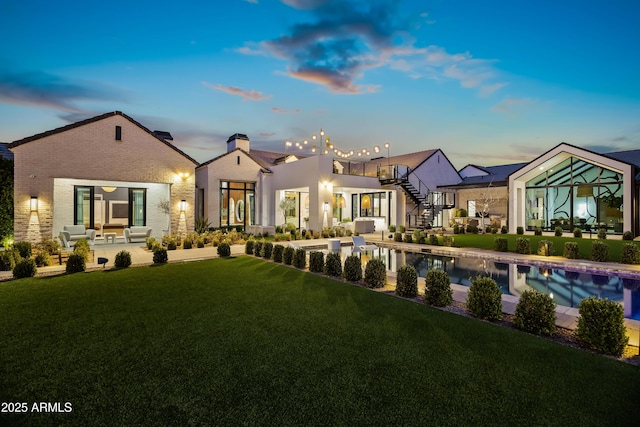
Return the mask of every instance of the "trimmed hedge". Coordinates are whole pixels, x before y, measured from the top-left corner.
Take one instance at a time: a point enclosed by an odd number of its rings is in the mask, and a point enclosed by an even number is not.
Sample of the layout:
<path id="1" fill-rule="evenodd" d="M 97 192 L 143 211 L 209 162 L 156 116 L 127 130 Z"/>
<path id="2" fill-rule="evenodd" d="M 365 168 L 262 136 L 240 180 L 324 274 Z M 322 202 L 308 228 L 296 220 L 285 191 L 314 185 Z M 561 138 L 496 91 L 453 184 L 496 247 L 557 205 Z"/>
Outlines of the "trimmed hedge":
<path id="1" fill-rule="evenodd" d="M 283 263 L 286 265 L 292 265 L 293 257 L 295 252 L 294 248 L 290 246 L 285 246 L 283 252 Z"/>
<path id="2" fill-rule="evenodd" d="M 262 241 L 255 241 L 254 246 L 254 255 L 260 257 L 262 256 L 262 247 L 264 242 Z"/>
<path id="3" fill-rule="evenodd" d="M 431 245 L 435 245 L 435 246 L 439 245 L 438 237 L 436 234 L 432 234 L 430 235 L 429 236 L 429 244 Z"/>
<path id="4" fill-rule="evenodd" d="M 351 255 L 346 258 L 344 265 L 343 273 L 343 277 L 348 281 L 353 282 L 359 282 L 362 278 L 362 269 L 361 262 L 360 258 L 356 255 Z"/>
<path id="5" fill-rule="evenodd" d="M 129 267 L 132 263 L 132 260 L 131 255 L 129 252 L 125 250 L 121 250 L 116 254 L 114 262 L 114 266 L 117 268 L 125 268 Z"/>
<path id="6" fill-rule="evenodd" d="M 501 293 L 496 281 L 489 277 L 477 277 L 471 280 L 472 284 L 469 290 L 467 300 L 467 309 L 473 316 L 492 321 L 502 319 L 502 314 Z"/>
<path id="7" fill-rule="evenodd" d="M 609 259 L 609 248 L 607 244 L 603 242 L 599 241 L 594 241 L 593 243 L 591 255 L 591 260 L 598 262 L 607 262 Z"/>
<path id="8" fill-rule="evenodd" d="M 330 276 L 337 277 L 342 276 L 342 267 L 340 255 L 341 254 L 332 252 L 327 255 L 325 260 L 324 273 Z"/>
<path id="9" fill-rule="evenodd" d="M 324 254 L 319 251 L 310 251 L 309 256 L 309 271 L 319 273 L 324 273 Z"/>
<path id="10" fill-rule="evenodd" d="M 563 235 L 563 231 L 562 227 L 558 226 L 556 227 L 555 228 L 554 233 L 556 237 L 561 237 Z"/>
<path id="11" fill-rule="evenodd" d="M 555 332 L 556 326 L 556 314 L 555 310 L 557 303 L 548 295 L 539 292 L 534 289 L 530 289 L 523 292 L 517 305 L 514 318 L 514 325 L 520 329 L 538 335 L 551 335 Z"/>
<path id="12" fill-rule="evenodd" d="M 280 244 L 275 244 L 273 248 L 273 258 L 274 262 L 280 263 L 284 262 L 283 261 L 284 246 Z"/>
<path id="13" fill-rule="evenodd" d="M 575 332 L 575 336 L 588 347 L 601 352 L 618 356 L 622 355 L 628 342 L 628 338 L 626 334 L 626 327 L 624 323 L 624 311 L 622 305 L 608 299 L 602 299 L 592 296 L 581 301 L 579 309 L 579 314 L 577 328 Z"/>
<path id="14" fill-rule="evenodd" d="M 18 262 L 15 266 L 13 270 L 13 278 L 18 279 L 35 276 L 37 271 L 37 267 L 34 259 L 29 258 L 24 258 Z"/>
<path id="15" fill-rule="evenodd" d="M 229 243 L 223 242 L 222 242 L 218 245 L 217 250 L 217 252 L 220 257 L 229 257 L 231 254 L 230 246 Z"/>
<path id="16" fill-rule="evenodd" d="M 262 257 L 266 259 L 271 259 L 273 251 L 273 243 L 271 242 L 264 242 L 262 246 Z"/>
<path id="17" fill-rule="evenodd" d="M 516 241 L 516 252 L 519 254 L 530 254 L 531 250 L 530 239 L 526 238 L 517 238 Z"/>
<path id="18" fill-rule="evenodd" d="M 45 251 L 41 251 L 36 254 L 35 258 L 36 266 L 39 267 L 47 266 L 51 265 L 51 258 L 49 253 Z"/>
<path id="19" fill-rule="evenodd" d="M 565 242 L 563 255 L 565 258 L 572 259 L 578 259 L 579 257 L 579 245 L 575 242 Z"/>
<path id="20" fill-rule="evenodd" d="M 370 260 L 366 265 L 363 280 L 366 286 L 370 288 L 380 288 L 384 287 L 387 283 L 386 267 L 384 263 L 381 259 L 376 258 Z"/>
<path id="21" fill-rule="evenodd" d="M 305 250 L 300 248 L 301 249 L 295 249 L 293 256 L 292 265 L 297 268 L 302 269 L 306 268 L 306 254 Z"/>
<path id="22" fill-rule="evenodd" d="M 158 248 L 160 249 L 155 250 L 153 254 L 153 263 L 156 264 L 163 264 L 168 262 L 168 256 L 167 249 L 163 248 Z"/>
<path id="23" fill-rule="evenodd" d="M 400 267 L 397 271 L 396 288 L 395 293 L 402 297 L 409 298 L 413 298 L 417 296 L 418 290 L 418 275 L 416 269 L 411 265 L 407 264 Z"/>
<path id="24" fill-rule="evenodd" d="M 30 258 L 32 255 L 32 246 L 30 242 L 24 241 L 20 241 L 18 242 L 14 242 L 13 247 L 13 249 L 17 250 L 22 258 Z"/>
<path id="25" fill-rule="evenodd" d="M 582 238 L 582 233 L 581 229 L 575 227 L 573 233 L 575 238 Z"/>
<path id="26" fill-rule="evenodd" d="M 81 253 L 73 253 L 68 256 L 65 271 L 70 274 L 85 271 L 86 267 L 86 261 L 85 256 Z"/>
<path id="27" fill-rule="evenodd" d="M 245 254 L 252 255 L 254 254 L 254 247 L 255 241 L 253 240 L 247 240 L 245 244 Z"/>
<path id="28" fill-rule="evenodd" d="M 607 232 L 606 228 L 602 228 L 598 230 L 598 234 L 597 235 L 598 239 L 602 239 L 603 240 L 607 239 Z"/>
<path id="29" fill-rule="evenodd" d="M 498 237 L 494 238 L 494 250 L 501 252 L 507 252 L 508 250 L 508 239 L 504 237 Z"/>
<path id="30" fill-rule="evenodd" d="M 631 243 L 624 243 L 621 258 L 621 263 L 628 264 L 640 264 L 640 249 L 635 244 Z"/>
<path id="31" fill-rule="evenodd" d="M 431 305 L 442 307 L 450 305 L 453 301 L 453 292 L 451 286 L 450 279 L 447 273 L 441 270 L 432 270 L 434 269 L 428 271 L 425 279 L 425 285 L 424 302 Z"/>

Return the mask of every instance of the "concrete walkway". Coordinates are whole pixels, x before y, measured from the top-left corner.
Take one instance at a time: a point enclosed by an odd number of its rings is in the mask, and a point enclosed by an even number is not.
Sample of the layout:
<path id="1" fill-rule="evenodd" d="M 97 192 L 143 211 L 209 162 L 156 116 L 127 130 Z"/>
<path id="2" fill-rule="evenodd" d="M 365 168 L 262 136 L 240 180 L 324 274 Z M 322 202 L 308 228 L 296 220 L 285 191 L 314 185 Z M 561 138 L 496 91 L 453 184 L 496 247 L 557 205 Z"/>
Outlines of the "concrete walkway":
<path id="1" fill-rule="evenodd" d="M 640 279 L 640 266 L 614 263 L 594 263 L 583 260 L 570 260 L 560 257 L 545 257 L 534 255 L 522 255 L 469 248 L 456 248 L 395 242 L 386 238 L 383 233 L 364 234 L 365 241 L 386 248 L 420 253 L 427 249 L 431 254 L 454 257 L 471 257 L 501 262 L 516 262 L 523 265 L 544 266 L 563 268 L 567 267 L 589 272 L 613 272 Z M 96 263 L 99 257 L 109 259 L 104 268 L 112 268 L 115 256 L 121 250 L 130 251 L 132 259 L 132 266 L 152 265 L 153 261 L 153 254 L 147 250 L 143 243 L 115 243 L 109 244 L 97 240 L 94 246 L 94 262 L 87 264 L 87 271 L 99 270 L 104 267 Z M 168 252 L 169 262 L 183 262 L 217 258 L 217 248 L 209 246 L 204 248 L 180 249 Z M 574 330 L 577 324 L 578 309 L 559 305 L 556 310 L 557 318 L 556 324 L 560 327 Z M 640 321 L 625 319 L 630 345 L 640 345 Z M 300 246 L 308 249 L 327 248 L 329 243 L 326 238 L 296 241 Z M 513 314 L 519 299 L 515 296 L 502 294 L 503 312 Z M 452 284 L 454 301 L 466 303 L 468 286 Z M 37 276 L 61 274 L 65 272 L 65 264 L 39 268 Z M 393 291 L 395 287 L 395 272 L 388 272 L 388 285 L 383 291 Z M 245 245 L 231 245 L 231 256 L 244 255 Z M 12 272 L 0 272 L 0 281 L 12 279 Z M 341 246 L 351 245 L 353 240 L 349 237 L 341 237 Z M 419 291 L 424 292 L 424 280 L 420 280 Z M 287 242 L 274 242 L 282 244 L 286 246 Z"/>

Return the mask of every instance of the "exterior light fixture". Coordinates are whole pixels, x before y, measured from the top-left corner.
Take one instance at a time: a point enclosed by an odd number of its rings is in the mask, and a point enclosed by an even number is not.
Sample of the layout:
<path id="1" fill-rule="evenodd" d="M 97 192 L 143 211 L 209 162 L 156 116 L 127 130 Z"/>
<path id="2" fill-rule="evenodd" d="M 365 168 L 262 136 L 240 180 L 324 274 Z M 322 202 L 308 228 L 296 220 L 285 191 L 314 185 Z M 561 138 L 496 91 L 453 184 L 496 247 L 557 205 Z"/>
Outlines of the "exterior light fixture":
<path id="1" fill-rule="evenodd" d="M 186 211 L 187 204 L 185 199 L 181 200 L 180 205 L 180 211 L 182 212 Z"/>
<path id="2" fill-rule="evenodd" d="M 108 193 L 114 192 L 117 188 L 115 187 L 108 186 L 105 186 L 101 187 L 103 191 L 104 191 Z"/>
<path id="3" fill-rule="evenodd" d="M 323 205 L 323 210 L 324 212 L 328 212 L 329 208 L 329 204 L 328 202 L 324 202 Z"/>
<path id="4" fill-rule="evenodd" d="M 38 200 L 37 196 L 31 196 L 30 203 L 30 208 L 31 212 L 37 212 L 38 208 Z"/>

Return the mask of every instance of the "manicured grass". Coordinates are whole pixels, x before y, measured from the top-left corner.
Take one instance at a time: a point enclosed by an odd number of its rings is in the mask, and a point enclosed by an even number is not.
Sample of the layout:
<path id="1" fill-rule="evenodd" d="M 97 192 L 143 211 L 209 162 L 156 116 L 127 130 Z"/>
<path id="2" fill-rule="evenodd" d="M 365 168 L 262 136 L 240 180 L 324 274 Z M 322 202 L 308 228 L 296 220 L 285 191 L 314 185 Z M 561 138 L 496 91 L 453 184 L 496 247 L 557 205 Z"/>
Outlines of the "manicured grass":
<path id="1" fill-rule="evenodd" d="M 554 255 L 562 256 L 564 249 L 564 243 L 570 241 L 577 242 L 581 259 L 590 259 L 593 242 L 594 240 L 587 238 L 574 238 L 572 234 L 567 233 L 564 237 L 548 236 L 522 235 L 506 234 L 471 234 L 470 233 L 453 235 L 455 247 L 467 247 L 494 250 L 494 239 L 497 237 L 505 237 L 508 241 L 508 248 L 509 252 L 515 252 L 516 246 L 516 239 L 522 237 L 530 239 L 531 243 L 531 250 L 532 254 L 537 254 L 539 240 L 548 240 L 553 242 Z M 636 241 L 612 240 L 600 240 L 609 246 L 609 251 L 610 261 L 616 262 L 620 262 L 622 254 L 622 248 L 625 243 L 629 243 L 640 244 Z M 442 244 L 442 238 L 440 238 L 440 244 Z"/>
<path id="2" fill-rule="evenodd" d="M 0 401 L 6 402 L 71 402 L 73 413 L 14 415 L 3 420 L 16 424 L 125 425 L 492 425 L 631 425 L 637 422 L 637 404 L 640 400 L 640 369 L 602 356 L 566 347 L 533 336 L 464 317 L 250 257 L 243 257 L 45 278 L 25 279 L 0 284 Z"/>

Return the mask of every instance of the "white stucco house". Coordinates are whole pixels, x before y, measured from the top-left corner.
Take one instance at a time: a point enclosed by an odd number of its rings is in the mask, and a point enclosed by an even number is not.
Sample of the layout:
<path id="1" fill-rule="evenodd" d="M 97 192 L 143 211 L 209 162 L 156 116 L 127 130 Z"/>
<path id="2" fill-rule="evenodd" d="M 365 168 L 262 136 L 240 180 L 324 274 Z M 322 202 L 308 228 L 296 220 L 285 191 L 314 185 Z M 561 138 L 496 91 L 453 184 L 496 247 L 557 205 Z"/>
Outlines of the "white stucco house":
<path id="1" fill-rule="evenodd" d="M 453 206 L 453 193 L 442 193 L 437 190 L 439 185 L 461 182 L 460 176 L 441 150 L 430 150 L 398 156 L 383 157 L 363 162 L 350 161 L 327 154 L 304 156 L 250 149 L 250 138 L 243 134 L 234 134 L 228 139 L 226 153 L 201 164 L 196 168 L 197 214 L 208 219 L 213 227 L 240 226 L 247 228 L 257 226 L 265 227 L 293 223 L 296 228 L 315 230 L 345 222 L 353 222 L 359 231 L 386 230 L 389 224 L 405 224 L 409 226 L 423 226 L 425 221 L 436 226 L 447 222 L 447 209 Z M 283 204 L 283 199 L 291 202 Z"/>

